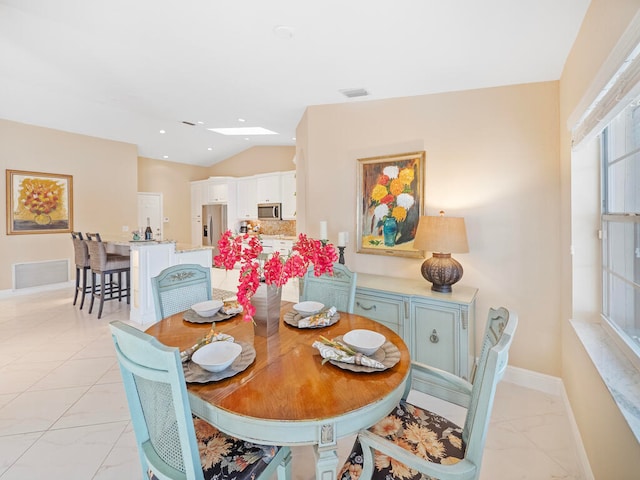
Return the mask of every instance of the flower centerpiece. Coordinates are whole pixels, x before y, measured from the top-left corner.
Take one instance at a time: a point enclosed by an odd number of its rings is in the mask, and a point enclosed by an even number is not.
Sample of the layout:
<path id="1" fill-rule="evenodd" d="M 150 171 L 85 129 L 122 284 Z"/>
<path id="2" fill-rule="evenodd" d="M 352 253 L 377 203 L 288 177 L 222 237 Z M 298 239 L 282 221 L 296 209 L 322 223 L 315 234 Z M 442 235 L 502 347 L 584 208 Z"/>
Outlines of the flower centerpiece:
<path id="1" fill-rule="evenodd" d="M 396 166 L 387 166 L 379 176 L 370 196 L 371 206 L 375 207 L 373 215 L 377 228 L 382 228 L 385 246 L 394 246 L 396 242 L 396 236 L 401 224 L 406 220 L 408 210 L 416 203 L 410 186 L 414 179 L 414 168 L 405 168 L 401 170 Z"/>
<path id="2" fill-rule="evenodd" d="M 293 247 L 290 255 L 283 256 L 278 252 L 269 255 L 263 254 L 263 249 L 259 237 L 246 234 L 234 236 L 229 229 L 223 234 L 218 243 L 220 254 L 214 257 L 214 264 L 218 267 L 223 267 L 227 270 L 233 269 L 236 263 L 240 261 L 240 270 L 237 297 L 238 301 L 243 308 L 245 320 L 252 320 L 256 310 L 251 301 L 261 283 L 281 287 L 290 279 L 304 276 L 309 266 L 313 264 L 315 276 L 333 272 L 333 264 L 337 259 L 335 248 L 330 243 L 324 244 L 319 240 L 312 239 L 301 233 Z"/>

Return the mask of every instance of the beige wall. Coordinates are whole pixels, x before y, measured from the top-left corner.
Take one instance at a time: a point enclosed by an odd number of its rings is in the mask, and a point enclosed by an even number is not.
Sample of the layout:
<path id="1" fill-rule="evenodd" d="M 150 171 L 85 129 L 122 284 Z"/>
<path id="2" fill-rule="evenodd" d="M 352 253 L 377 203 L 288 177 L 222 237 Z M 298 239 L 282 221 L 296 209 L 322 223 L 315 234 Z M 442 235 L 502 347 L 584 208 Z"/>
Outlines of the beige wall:
<path id="1" fill-rule="evenodd" d="M 0 120 L 0 164 L 3 170 L 10 169 L 73 175 L 73 228 L 83 232 L 97 231 L 106 237 L 122 237 L 122 225 L 136 226 L 137 148 L 133 145 Z M 0 239 L 0 290 L 12 289 L 12 264 L 70 258 L 72 279 L 74 270 L 72 241 L 69 234 L 6 235 L 6 209 L 1 209 L 4 219 Z M 3 179 L 0 196 L 6 200 L 6 186 Z"/>
<path id="2" fill-rule="evenodd" d="M 144 192 L 163 193 L 163 217 L 169 217 L 169 222 L 163 224 L 163 238 L 174 240 L 179 243 L 191 244 L 191 228 L 190 224 L 191 200 L 191 181 L 208 178 L 210 168 L 138 157 L 138 192 Z"/>
<path id="3" fill-rule="evenodd" d="M 420 150 L 426 150 L 426 179 L 425 184 L 426 214 L 433 215 L 443 208 L 449 215 L 465 217 L 470 250 L 468 254 L 455 255 L 465 269 L 461 283 L 479 288 L 478 309 L 478 331 L 483 332 L 488 307 L 503 305 L 519 312 L 520 324 L 509 359 L 512 365 L 556 376 L 561 375 L 560 338 L 559 259 L 560 255 L 559 208 L 558 82 L 542 83 L 378 101 L 309 107 L 296 134 L 298 141 L 298 178 L 307 198 L 304 207 L 298 206 L 298 219 L 310 235 L 318 235 L 320 219 L 329 221 L 329 239 L 335 242 L 339 231 L 349 231 L 352 242 L 347 248 L 346 263 L 354 271 L 420 279 L 421 260 L 355 253 L 356 225 L 356 167 L 358 158 Z M 425 291 L 431 287 L 425 280 Z"/>
<path id="4" fill-rule="evenodd" d="M 592 0 L 578 37 L 567 61 L 560 83 L 561 201 L 562 255 L 562 339 L 563 381 L 596 479 L 636 479 L 640 470 L 640 446 L 625 421 L 580 341 L 567 320 L 572 317 L 584 320 L 598 320 L 598 300 L 589 298 L 599 281 L 598 261 L 598 246 L 593 238 L 598 227 L 598 206 L 592 195 L 589 203 L 586 188 L 591 187 L 595 196 L 600 185 L 594 168 L 597 146 L 587 145 L 581 151 L 571 154 L 571 137 L 567 121 L 592 85 L 595 77 L 626 28 L 640 9 L 638 0 Z M 577 249 L 577 255 L 572 259 L 568 253 L 571 246 Z M 583 238 L 590 230 L 593 235 L 590 240 Z M 572 227 L 574 233 L 580 233 L 579 237 L 572 239 Z M 572 199 L 579 202 L 572 206 Z M 584 281 L 587 275 L 591 281 Z"/>
<path id="5" fill-rule="evenodd" d="M 296 164 L 293 163 L 293 159 L 296 152 L 295 146 L 257 146 L 249 148 L 238 154 L 209 167 L 207 176 L 230 176 L 235 177 L 246 176 L 277 171 L 288 171 L 296 169 Z"/>

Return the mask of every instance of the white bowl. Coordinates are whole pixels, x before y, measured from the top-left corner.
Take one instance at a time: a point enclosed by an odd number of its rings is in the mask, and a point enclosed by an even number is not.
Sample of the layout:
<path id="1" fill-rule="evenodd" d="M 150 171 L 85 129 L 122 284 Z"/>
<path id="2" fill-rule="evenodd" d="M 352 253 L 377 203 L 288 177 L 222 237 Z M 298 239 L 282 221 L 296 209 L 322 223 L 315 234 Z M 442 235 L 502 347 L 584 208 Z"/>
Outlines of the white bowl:
<path id="1" fill-rule="evenodd" d="M 304 301 L 293 306 L 294 310 L 296 310 L 299 314 L 309 316 L 317 313 L 324 308 L 324 304 L 319 302 L 311 301 Z"/>
<path id="2" fill-rule="evenodd" d="M 203 317 L 210 317 L 217 313 L 223 305 L 223 302 L 219 300 L 210 300 L 208 301 L 200 302 L 193 305 L 191 307 L 197 314 Z"/>
<path id="3" fill-rule="evenodd" d="M 343 341 L 349 346 L 355 350 L 364 354 L 365 355 L 371 355 L 377 351 L 386 341 L 386 337 L 378 332 L 362 329 L 348 331 L 343 337 Z"/>
<path id="4" fill-rule="evenodd" d="M 229 367 L 242 351 L 242 347 L 237 343 L 229 341 L 215 341 L 200 348 L 193 353 L 191 360 L 206 370 L 212 372 L 219 372 Z"/>

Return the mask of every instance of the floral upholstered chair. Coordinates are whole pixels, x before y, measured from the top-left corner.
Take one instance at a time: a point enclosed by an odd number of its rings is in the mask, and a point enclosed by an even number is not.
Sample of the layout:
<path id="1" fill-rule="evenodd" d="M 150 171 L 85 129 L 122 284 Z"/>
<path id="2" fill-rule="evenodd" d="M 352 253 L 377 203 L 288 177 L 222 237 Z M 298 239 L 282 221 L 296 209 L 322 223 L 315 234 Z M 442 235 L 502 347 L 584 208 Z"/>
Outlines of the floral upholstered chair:
<path id="1" fill-rule="evenodd" d="M 472 384 L 447 372 L 414 362 L 412 368 L 414 386 L 432 395 L 441 393 L 440 397 L 467 408 L 464 426 L 460 427 L 448 420 L 425 409 L 417 407 L 404 400 L 387 416 L 368 430 L 359 433 L 353 448 L 338 477 L 341 480 L 397 480 L 464 479 L 473 480 L 479 477 L 482 458 L 496 388 L 506 369 L 509 350 L 517 324 L 517 316 L 503 308 L 490 310 L 480 357 Z"/>
<path id="2" fill-rule="evenodd" d="M 156 480 L 178 479 L 185 480 L 211 480 L 215 479 L 244 480 L 269 479 L 276 470 L 279 480 L 291 480 L 290 464 L 291 456 L 289 447 L 257 445 L 224 434 L 212 425 L 192 415 L 189 403 L 182 365 L 178 348 L 164 346 L 154 338 L 132 327 L 120 322 L 112 322 L 110 326 L 124 384 L 144 478 Z"/>

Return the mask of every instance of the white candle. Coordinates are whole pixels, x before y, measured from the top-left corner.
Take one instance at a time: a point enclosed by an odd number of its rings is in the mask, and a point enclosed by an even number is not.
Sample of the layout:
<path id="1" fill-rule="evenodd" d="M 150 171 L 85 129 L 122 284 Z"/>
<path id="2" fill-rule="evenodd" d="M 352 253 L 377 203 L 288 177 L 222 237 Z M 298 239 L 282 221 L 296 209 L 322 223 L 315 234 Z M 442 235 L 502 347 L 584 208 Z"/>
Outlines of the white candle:
<path id="1" fill-rule="evenodd" d="M 320 221 L 320 240 L 324 240 L 328 239 L 327 230 L 327 221 Z"/>
<path id="2" fill-rule="evenodd" d="M 338 242 L 337 246 L 341 247 L 345 247 L 347 242 L 347 232 L 339 232 L 338 237 Z"/>

